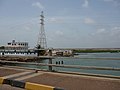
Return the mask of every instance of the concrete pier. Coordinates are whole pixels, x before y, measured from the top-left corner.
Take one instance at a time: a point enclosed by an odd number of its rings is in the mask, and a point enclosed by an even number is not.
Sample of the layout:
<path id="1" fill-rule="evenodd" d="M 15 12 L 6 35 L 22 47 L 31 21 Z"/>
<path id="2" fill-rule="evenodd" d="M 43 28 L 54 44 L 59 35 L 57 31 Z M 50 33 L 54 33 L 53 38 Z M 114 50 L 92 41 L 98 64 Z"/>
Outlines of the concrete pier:
<path id="1" fill-rule="evenodd" d="M 119 90 L 120 88 L 120 79 L 118 78 L 101 77 L 97 76 L 97 75 L 95 76 L 79 75 L 63 73 L 49 72 L 45 71 L 41 71 L 35 72 L 35 70 L 23 68 L 16 67 L 14 68 L 15 67 L 2 66 L 4 67 L 0 67 L 0 77 L 9 78 L 20 81 L 35 83 L 39 84 L 48 85 L 50 86 L 63 88 L 65 90 Z M 2 85 L 1 87 L 0 85 L 0 90 L 24 90 L 22 89 L 17 88 L 7 85 Z"/>

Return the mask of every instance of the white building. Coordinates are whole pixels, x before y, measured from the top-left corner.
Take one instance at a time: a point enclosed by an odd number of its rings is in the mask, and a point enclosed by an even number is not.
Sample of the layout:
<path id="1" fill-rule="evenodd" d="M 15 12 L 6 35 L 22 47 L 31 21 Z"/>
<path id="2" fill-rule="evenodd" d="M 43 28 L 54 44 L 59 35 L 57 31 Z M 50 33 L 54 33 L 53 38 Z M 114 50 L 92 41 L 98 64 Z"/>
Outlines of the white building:
<path id="1" fill-rule="evenodd" d="M 72 56 L 73 55 L 73 51 L 71 50 L 53 50 L 52 53 L 53 56 Z"/>
<path id="2" fill-rule="evenodd" d="M 11 41 L 13 42 L 8 42 L 6 46 L 5 45 L 5 50 L 28 50 L 29 46 L 28 47 L 28 42 L 17 42 L 14 40 Z"/>

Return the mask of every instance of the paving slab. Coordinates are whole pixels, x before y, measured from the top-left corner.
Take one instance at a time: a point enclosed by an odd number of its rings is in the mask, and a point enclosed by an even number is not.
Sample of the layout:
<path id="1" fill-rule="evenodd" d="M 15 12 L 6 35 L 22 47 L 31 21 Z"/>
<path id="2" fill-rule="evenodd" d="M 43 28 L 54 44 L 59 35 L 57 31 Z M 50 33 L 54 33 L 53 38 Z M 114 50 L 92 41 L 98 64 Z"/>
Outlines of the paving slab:
<path id="1" fill-rule="evenodd" d="M 12 69 L 4 68 L 0 68 L 0 77 L 1 77 L 13 74 L 20 73 L 24 71 Z"/>
<path id="2" fill-rule="evenodd" d="M 66 90 L 120 90 L 120 80 L 109 79 L 103 78 L 102 78 L 86 77 L 78 75 L 71 75 L 59 74 L 46 73 L 42 74 L 38 76 L 33 77 L 28 79 L 22 80 L 25 81 L 31 82 L 35 83 L 48 85 L 56 87 L 64 88 Z"/>
<path id="3" fill-rule="evenodd" d="M 13 87 L 9 85 L 0 85 L 0 90 L 25 90 L 25 89 L 14 87 Z"/>

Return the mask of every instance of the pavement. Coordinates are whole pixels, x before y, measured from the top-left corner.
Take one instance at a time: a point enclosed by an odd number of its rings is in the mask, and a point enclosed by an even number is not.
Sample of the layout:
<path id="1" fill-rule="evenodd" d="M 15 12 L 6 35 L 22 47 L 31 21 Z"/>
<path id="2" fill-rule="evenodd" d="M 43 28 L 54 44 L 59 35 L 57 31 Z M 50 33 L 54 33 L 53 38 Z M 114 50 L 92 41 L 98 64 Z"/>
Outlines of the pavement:
<path id="1" fill-rule="evenodd" d="M 0 90 L 24 90 L 26 89 L 16 88 L 18 87 L 13 87 L 9 85 L 1 85 L 0 88 Z"/>
<path id="2" fill-rule="evenodd" d="M 0 67 L 0 77 L 8 78 L 20 81 L 35 83 L 40 84 L 48 85 L 50 86 L 63 88 L 65 90 L 120 90 L 120 79 L 118 78 L 99 77 L 95 76 L 79 75 L 63 73 L 57 73 L 53 72 L 41 71 L 36 72 L 35 70 L 31 70 L 11 67 L 4 66 L 6 67 Z M 22 89 L 14 87 L 7 85 L 1 85 L 0 88 L 0 90 L 25 90 L 23 89 Z"/>

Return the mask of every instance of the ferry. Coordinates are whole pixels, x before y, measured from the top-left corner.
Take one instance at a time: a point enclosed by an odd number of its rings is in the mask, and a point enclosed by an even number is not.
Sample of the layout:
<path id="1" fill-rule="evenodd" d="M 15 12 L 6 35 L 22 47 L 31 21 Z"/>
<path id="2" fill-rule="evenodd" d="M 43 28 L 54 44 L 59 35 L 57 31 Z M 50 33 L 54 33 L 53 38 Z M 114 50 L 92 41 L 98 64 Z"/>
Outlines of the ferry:
<path id="1" fill-rule="evenodd" d="M 29 46 L 28 42 L 16 42 L 15 40 L 11 40 L 13 41 L 7 43 L 7 45 L 2 46 L 1 50 L 5 50 L 7 52 L 8 50 L 8 53 L 2 53 L 1 51 L 0 55 L 28 55 L 26 54 L 21 52 L 27 51 L 29 50 Z M 19 51 L 22 53 L 17 53 L 17 51 Z M 11 52 L 10 53 L 10 51 L 11 51 Z M 13 52 L 14 52 L 14 53 L 13 54 Z"/>

